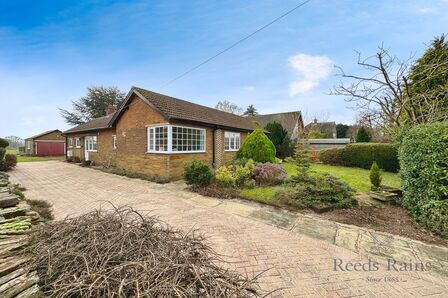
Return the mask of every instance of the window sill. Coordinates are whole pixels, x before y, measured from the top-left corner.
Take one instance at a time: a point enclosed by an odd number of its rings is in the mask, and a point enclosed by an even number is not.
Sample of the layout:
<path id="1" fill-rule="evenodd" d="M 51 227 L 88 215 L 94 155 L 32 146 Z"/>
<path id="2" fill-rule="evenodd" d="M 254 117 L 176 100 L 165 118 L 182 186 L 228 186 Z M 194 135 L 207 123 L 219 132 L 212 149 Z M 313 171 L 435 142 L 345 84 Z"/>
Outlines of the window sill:
<path id="1" fill-rule="evenodd" d="M 181 154 L 197 154 L 206 153 L 206 151 L 148 151 L 147 154 L 170 154 L 174 155 Z"/>
<path id="2" fill-rule="evenodd" d="M 240 150 L 238 149 L 228 149 L 223 151 L 227 152 L 236 152 Z"/>
<path id="3" fill-rule="evenodd" d="M 96 150 L 85 150 L 88 152 L 94 152 L 94 153 L 98 151 Z"/>

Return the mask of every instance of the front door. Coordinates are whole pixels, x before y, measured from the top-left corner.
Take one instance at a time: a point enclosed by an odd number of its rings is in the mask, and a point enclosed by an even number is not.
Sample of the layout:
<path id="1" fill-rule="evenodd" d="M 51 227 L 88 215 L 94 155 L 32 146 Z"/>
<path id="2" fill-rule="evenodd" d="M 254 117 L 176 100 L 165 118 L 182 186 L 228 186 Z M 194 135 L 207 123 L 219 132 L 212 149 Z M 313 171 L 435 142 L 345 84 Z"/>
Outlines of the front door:
<path id="1" fill-rule="evenodd" d="M 85 138 L 84 151 L 85 151 L 84 154 L 84 158 L 87 162 L 89 159 L 89 148 L 90 142 L 89 138 L 91 137 L 85 137 L 84 140 Z"/>
<path id="2" fill-rule="evenodd" d="M 84 157 L 86 161 L 90 160 L 90 152 L 96 152 L 97 150 L 97 136 L 86 136 L 85 139 L 85 144 L 84 149 L 85 147 Z"/>

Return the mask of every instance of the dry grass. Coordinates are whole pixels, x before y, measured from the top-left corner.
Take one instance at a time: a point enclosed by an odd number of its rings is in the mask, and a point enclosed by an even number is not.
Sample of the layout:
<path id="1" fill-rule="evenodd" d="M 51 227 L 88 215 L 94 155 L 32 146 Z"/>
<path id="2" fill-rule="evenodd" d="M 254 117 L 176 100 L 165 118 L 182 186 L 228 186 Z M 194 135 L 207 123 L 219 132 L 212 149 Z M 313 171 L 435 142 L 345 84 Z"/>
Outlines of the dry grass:
<path id="1" fill-rule="evenodd" d="M 145 216 L 129 207 L 125 207 L 109 211 L 98 210 L 81 216 L 43 225 L 32 234 L 30 245 L 26 251 L 34 256 L 30 270 L 37 269 L 45 292 L 52 297 L 258 297 L 262 295 L 258 289 L 255 279 L 247 277 L 225 269 L 217 264 L 223 264 L 222 258 L 208 246 L 197 232 L 184 233 L 171 228 L 157 218 Z"/>

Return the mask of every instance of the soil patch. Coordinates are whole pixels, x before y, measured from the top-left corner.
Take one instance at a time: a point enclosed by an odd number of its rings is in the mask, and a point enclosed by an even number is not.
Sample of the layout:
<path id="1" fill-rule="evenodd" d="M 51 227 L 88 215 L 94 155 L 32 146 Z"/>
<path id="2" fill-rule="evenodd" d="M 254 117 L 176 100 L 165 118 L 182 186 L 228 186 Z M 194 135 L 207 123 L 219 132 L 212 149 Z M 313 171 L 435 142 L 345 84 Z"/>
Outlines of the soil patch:
<path id="1" fill-rule="evenodd" d="M 416 223 L 413 220 L 402 207 L 394 205 L 385 205 L 381 206 L 358 206 L 348 209 L 339 209 L 330 211 L 319 216 L 324 218 L 330 220 L 346 224 L 354 225 L 389 233 L 417 240 L 424 242 L 438 245 L 448 247 L 448 239 L 443 238 L 420 226 Z"/>

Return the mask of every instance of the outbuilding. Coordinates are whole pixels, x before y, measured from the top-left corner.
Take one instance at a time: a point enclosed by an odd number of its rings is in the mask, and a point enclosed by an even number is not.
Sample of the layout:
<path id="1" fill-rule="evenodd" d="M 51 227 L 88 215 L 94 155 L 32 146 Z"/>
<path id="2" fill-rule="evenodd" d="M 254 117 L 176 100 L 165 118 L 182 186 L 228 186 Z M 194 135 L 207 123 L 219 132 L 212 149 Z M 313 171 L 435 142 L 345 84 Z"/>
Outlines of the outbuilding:
<path id="1" fill-rule="evenodd" d="M 29 155 L 44 156 L 65 156 L 65 138 L 60 130 L 56 129 L 54 130 L 50 130 L 34 136 L 30 137 L 25 140 L 25 154 Z"/>

